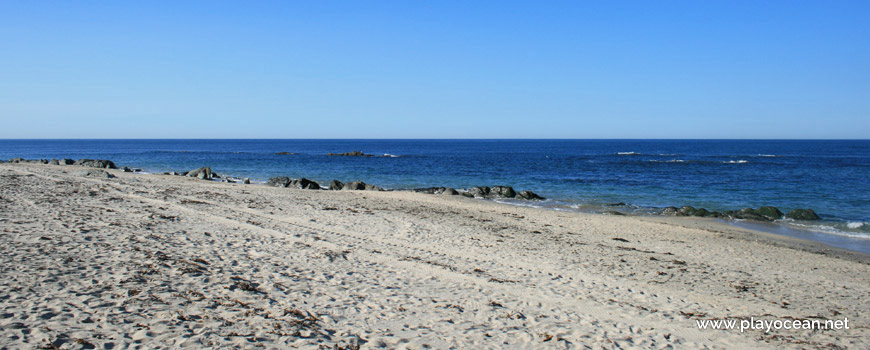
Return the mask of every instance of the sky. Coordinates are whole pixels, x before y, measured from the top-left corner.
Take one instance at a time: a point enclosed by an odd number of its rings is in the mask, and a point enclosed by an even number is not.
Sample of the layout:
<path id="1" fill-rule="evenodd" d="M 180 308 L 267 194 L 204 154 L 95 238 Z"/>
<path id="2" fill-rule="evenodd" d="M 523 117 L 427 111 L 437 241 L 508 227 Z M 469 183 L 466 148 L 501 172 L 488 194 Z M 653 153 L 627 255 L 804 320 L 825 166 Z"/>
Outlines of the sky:
<path id="1" fill-rule="evenodd" d="M 551 1 L 542 2 L 482 1 L 182 1 L 0 1 L 0 138 L 588 138 L 867 139 L 870 131 L 870 1 Z"/>

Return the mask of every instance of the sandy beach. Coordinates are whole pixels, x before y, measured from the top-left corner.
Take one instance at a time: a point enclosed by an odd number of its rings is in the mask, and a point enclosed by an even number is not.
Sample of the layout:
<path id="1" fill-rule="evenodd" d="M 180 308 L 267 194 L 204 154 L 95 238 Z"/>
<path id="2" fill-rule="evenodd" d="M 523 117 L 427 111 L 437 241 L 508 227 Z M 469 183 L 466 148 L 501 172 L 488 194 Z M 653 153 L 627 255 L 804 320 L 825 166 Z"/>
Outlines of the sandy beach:
<path id="1" fill-rule="evenodd" d="M 610 216 L 528 208 L 463 197 L 400 192 L 306 190 L 213 182 L 178 176 L 133 174 L 107 169 L 114 179 L 83 167 L 0 163 L 0 242 L 2 260 L 0 336 L 1 348 L 222 348 L 405 348 L 412 349 L 593 348 L 720 348 L 727 349 L 802 348 L 870 349 L 870 258 L 865 255 L 730 226 L 711 219 Z M 849 329 L 817 330 L 698 329 L 700 320 L 841 320 L 847 317 Z"/>

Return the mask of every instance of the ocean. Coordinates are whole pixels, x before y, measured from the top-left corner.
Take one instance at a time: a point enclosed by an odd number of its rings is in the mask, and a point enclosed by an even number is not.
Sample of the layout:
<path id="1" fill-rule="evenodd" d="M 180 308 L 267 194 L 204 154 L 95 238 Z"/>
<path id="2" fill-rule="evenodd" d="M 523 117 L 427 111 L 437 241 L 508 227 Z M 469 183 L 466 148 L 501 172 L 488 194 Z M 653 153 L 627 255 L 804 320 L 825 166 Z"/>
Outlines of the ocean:
<path id="1" fill-rule="evenodd" d="M 663 207 L 689 205 L 718 211 L 772 205 L 785 212 L 797 208 L 813 208 L 824 220 L 817 222 L 778 221 L 775 225 L 757 225 L 746 222 L 734 223 L 772 232 L 820 241 L 831 245 L 870 253 L 870 141 L 865 140 L 254 140 L 0 140 L 0 159 L 19 157 L 28 159 L 81 158 L 109 159 L 121 166 L 139 167 L 147 172 L 186 171 L 207 165 L 220 174 L 262 181 L 274 176 L 303 177 L 325 184 L 334 179 L 345 181 L 360 180 L 386 188 L 399 189 L 439 186 L 462 188 L 477 186 L 508 185 L 518 190 L 531 190 L 549 199 L 543 202 L 505 201 L 516 205 L 534 205 L 556 210 L 599 212 L 615 209 L 629 214 L 654 215 Z M 360 151 L 379 157 L 333 157 L 325 154 Z M 621 202 L 627 204 L 616 208 L 610 205 Z M 278 151 L 296 154 L 278 156 Z"/>

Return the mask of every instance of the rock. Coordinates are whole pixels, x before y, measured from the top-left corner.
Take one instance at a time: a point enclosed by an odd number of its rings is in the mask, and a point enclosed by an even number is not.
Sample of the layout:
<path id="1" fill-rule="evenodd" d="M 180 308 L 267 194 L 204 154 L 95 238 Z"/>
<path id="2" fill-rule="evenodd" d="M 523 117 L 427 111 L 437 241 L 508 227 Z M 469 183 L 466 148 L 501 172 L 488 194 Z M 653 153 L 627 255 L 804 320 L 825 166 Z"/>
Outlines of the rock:
<path id="1" fill-rule="evenodd" d="M 626 206 L 626 203 L 622 202 L 617 202 L 619 203 L 610 203 L 604 204 L 604 206 L 613 207 L 622 206 Z"/>
<path id="2" fill-rule="evenodd" d="M 110 179 L 116 177 L 112 174 L 111 174 L 104 170 L 87 170 L 80 173 L 81 176 L 100 178 L 105 178 Z"/>
<path id="3" fill-rule="evenodd" d="M 18 157 L 17 158 L 13 158 L 9 159 L 9 163 L 22 163 L 26 161 L 22 158 Z"/>
<path id="4" fill-rule="evenodd" d="M 811 209 L 794 209 L 786 214 L 785 217 L 795 220 L 801 220 L 812 221 L 822 219 Z"/>
<path id="5" fill-rule="evenodd" d="M 48 164 L 51 165 L 60 165 L 59 161 L 57 159 L 53 159 L 51 160 L 50 160 Z"/>
<path id="6" fill-rule="evenodd" d="M 370 191 L 384 191 L 384 189 L 378 186 L 373 185 L 369 184 L 365 184 L 365 190 Z"/>
<path id="7" fill-rule="evenodd" d="M 338 180 L 332 180 L 329 184 L 328 189 L 331 190 L 340 190 L 342 189 L 344 185 L 345 184 Z"/>
<path id="8" fill-rule="evenodd" d="M 684 206 L 679 209 L 677 216 L 692 216 L 696 213 L 697 209 L 691 206 Z"/>
<path id="9" fill-rule="evenodd" d="M 213 173 L 210 167 L 203 167 L 190 171 L 185 175 L 189 177 L 194 177 L 206 180 L 211 180 L 216 174 Z"/>
<path id="10" fill-rule="evenodd" d="M 523 191 L 522 191 L 517 194 L 517 198 L 528 200 L 545 200 L 545 198 L 538 195 L 531 191 L 525 190 Z"/>
<path id="11" fill-rule="evenodd" d="M 71 159 L 61 159 L 63 160 L 59 160 L 59 165 L 74 165 L 75 163 L 75 161 Z"/>
<path id="12" fill-rule="evenodd" d="M 134 171 L 130 168 L 125 166 L 125 167 L 122 168 L 123 172 L 132 172 Z"/>
<path id="13" fill-rule="evenodd" d="M 490 190 L 489 194 L 491 197 L 502 198 L 512 198 L 516 197 L 516 193 L 512 187 L 506 186 L 493 186 Z"/>
<path id="14" fill-rule="evenodd" d="M 264 184 L 268 186 L 279 187 L 286 187 L 290 184 L 291 180 L 290 178 L 286 177 L 273 177 L 275 178 L 271 178 Z"/>
<path id="15" fill-rule="evenodd" d="M 135 172 L 142 172 L 142 169 L 140 168 L 132 168 L 132 171 Z"/>
<path id="16" fill-rule="evenodd" d="M 756 210 L 755 209 L 755 213 L 760 215 L 766 218 L 771 221 L 777 220 L 782 218 L 784 214 L 776 207 L 768 206 L 763 206 Z"/>
<path id="17" fill-rule="evenodd" d="M 439 194 L 443 192 L 446 188 L 442 187 L 430 187 L 426 188 L 419 188 L 413 189 L 411 190 L 418 193 L 433 194 Z"/>
<path id="18" fill-rule="evenodd" d="M 248 178 L 244 178 L 242 181 L 243 184 L 250 184 L 250 179 Z"/>
<path id="19" fill-rule="evenodd" d="M 751 208 L 745 208 L 738 211 L 731 211 L 727 212 L 728 216 L 734 219 L 750 220 L 759 221 L 770 221 L 765 217 L 755 212 L 755 210 Z"/>
<path id="20" fill-rule="evenodd" d="M 619 216 L 624 216 L 625 214 L 621 212 L 617 211 L 606 211 L 605 214 Z"/>
<path id="21" fill-rule="evenodd" d="M 475 198 L 484 198 L 488 195 L 489 195 L 491 189 L 489 187 L 485 186 L 480 186 L 482 187 L 475 187 L 468 189 L 466 193 Z"/>
<path id="22" fill-rule="evenodd" d="M 363 182 L 358 180 L 347 183 L 346 182 L 342 188 L 342 190 L 365 190 L 367 185 Z"/>
<path id="23" fill-rule="evenodd" d="M 667 216 L 678 216 L 679 212 L 679 209 L 675 207 L 671 206 L 663 209 L 660 213 L 660 215 Z"/>
<path id="24" fill-rule="evenodd" d="M 84 159 L 80 159 L 75 161 L 74 165 L 78 165 L 87 167 L 100 168 L 117 169 L 116 165 L 112 161 L 108 160 L 102 160 Z"/>
<path id="25" fill-rule="evenodd" d="M 273 154 L 277 155 L 296 155 L 299 153 L 287 152 L 278 152 Z"/>
<path id="26" fill-rule="evenodd" d="M 366 154 L 360 151 L 351 151 L 353 152 L 339 153 L 328 153 L 327 156 L 353 156 L 368 157 L 372 157 L 375 155 L 370 154 Z"/>
<path id="27" fill-rule="evenodd" d="M 458 191 L 452 188 L 446 188 L 439 194 L 446 195 L 458 195 L 459 193 Z"/>
<path id="28" fill-rule="evenodd" d="M 288 187 L 291 186 L 302 189 L 320 189 L 320 188 L 319 184 L 313 181 L 309 180 L 305 178 L 300 178 L 302 179 L 295 180 L 295 179 L 291 181 L 288 185 Z"/>

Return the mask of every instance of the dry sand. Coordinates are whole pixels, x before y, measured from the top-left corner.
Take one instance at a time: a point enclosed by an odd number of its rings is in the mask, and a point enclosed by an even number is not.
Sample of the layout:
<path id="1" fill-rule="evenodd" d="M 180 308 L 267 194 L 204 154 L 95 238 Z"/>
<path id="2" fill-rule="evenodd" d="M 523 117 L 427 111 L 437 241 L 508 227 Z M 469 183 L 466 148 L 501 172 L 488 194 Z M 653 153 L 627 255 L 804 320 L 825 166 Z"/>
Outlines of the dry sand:
<path id="1" fill-rule="evenodd" d="M 2 261 L 0 340 L 3 348 L 175 348 L 179 347 L 304 348 L 601 348 L 870 348 L 870 268 L 867 257 L 803 241 L 782 239 L 705 220 L 626 217 L 540 210 L 460 197 L 393 192 L 297 190 L 212 182 L 175 176 L 139 175 L 110 171 L 118 177 L 107 179 L 77 166 L 0 164 L 0 242 Z M 850 330 L 786 331 L 698 330 L 696 319 L 748 318 L 778 319 L 850 319 Z"/>

